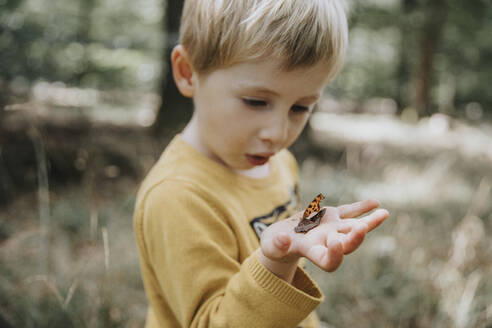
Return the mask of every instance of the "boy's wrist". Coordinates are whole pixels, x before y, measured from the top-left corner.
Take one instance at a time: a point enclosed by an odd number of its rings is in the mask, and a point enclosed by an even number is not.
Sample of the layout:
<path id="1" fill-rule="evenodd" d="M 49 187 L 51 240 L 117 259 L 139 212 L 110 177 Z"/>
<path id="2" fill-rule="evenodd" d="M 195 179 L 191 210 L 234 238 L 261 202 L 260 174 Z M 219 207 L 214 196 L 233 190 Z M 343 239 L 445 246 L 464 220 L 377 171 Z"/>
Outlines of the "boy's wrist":
<path id="1" fill-rule="evenodd" d="M 289 283 L 292 283 L 295 273 L 297 269 L 299 259 L 298 257 L 288 262 L 283 262 L 275 261 L 265 256 L 260 247 L 257 251 L 258 260 L 261 264 L 275 275 Z"/>

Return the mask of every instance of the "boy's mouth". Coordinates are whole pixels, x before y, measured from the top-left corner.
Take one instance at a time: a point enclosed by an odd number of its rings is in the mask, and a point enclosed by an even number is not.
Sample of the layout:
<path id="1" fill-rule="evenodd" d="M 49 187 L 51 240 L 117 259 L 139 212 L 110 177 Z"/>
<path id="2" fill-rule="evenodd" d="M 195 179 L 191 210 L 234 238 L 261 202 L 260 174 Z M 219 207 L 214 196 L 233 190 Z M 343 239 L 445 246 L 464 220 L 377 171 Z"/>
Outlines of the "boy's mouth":
<path id="1" fill-rule="evenodd" d="M 256 165 L 261 165 L 265 164 L 268 160 L 274 153 L 263 153 L 261 154 L 246 154 L 246 157 L 249 162 L 253 165 L 258 166 Z"/>

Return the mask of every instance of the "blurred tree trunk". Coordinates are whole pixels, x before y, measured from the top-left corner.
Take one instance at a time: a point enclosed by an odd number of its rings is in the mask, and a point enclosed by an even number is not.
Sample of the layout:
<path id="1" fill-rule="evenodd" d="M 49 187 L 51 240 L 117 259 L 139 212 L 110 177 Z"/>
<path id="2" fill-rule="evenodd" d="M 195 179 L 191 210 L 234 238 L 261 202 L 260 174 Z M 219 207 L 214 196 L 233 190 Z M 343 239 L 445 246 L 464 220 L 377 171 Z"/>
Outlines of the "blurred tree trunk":
<path id="1" fill-rule="evenodd" d="M 153 133 L 160 136 L 169 136 L 181 131 L 191 117 L 192 111 L 192 103 L 191 99 L 182 96 L 175 85 L 172 74 L 170 59 L 171 53 L 179 38 L 179 28 L 181 15 L 183 4 L 183 0 L 167 0 L 166 17 L 163 21 L 163 27 L 167 34 L 166 48 L 164 49 L 163 68 L 161 79 L 161 85 L 160 90 L 162 102 L 155 121 L 152 127 Z"/>
<path id="2" fill-rule="evenodd" d="M 85 0 L 79 2 L 79 6 L 78 25 L 76 38 L 77 42 L 81 43 L 85 47 L 90 44 L 91 38 L 90 32 L 92 24 L 93 12 L 95 8 L 95 0 Z M 79 71 L 74 72 L 73 83 L 80 85 L 82 78 L 86 75 L 89 64 L 89 60 L 88 51 L 84 51 L 82 60 L 83 64 Z"/>
<path id="3" fill-rule="evenodd" d="M 9 51 L 6 51 L 9 44 L 8 42 L 0 42 L 0 123 L 4 116 L 5 107 L 9 104 L 10 99 L 12 95 L 10 87 L 10 84 L 14 77 L 8 66 L 12 66 L 12 59 L 9 55 Z M 0 0 L 0 11 L 2 18 L 2 22 L 0 25 L 0 36 L 7 36 L 7 41 L 10 37 L 15 39 L 15 35 L 8 29 L 8 22 L 11 15 L 16 11 L 23 6 L 24 0 L 6 0 L 2 1 Z M 10 49 L 15 48 L 10 43 Z M 1 144 L 0 146 L 0 152 L 1 150 Z"/>
<path id="4" fill-rule="evenodd" d="M 8 85 L 10 81 L 8 76 L 0 76 L 0 121 L 1 123 L 4 116 L 4 113 L 5 107 L 8 103 L 9 93 L 10 93 Z M 1 36 L 3 32 L 1 26 L 0 29 L 0 34 Z M 0 62 L 0 69 L 1 71 L 3 65 Z M 0 60 L 2 60 L 1 56 L 0 52 Z M 0 51 L 1 52 L 1 48 Z"/>
<path id="5" fill-rule="evenodd" d="M 401 37 L 400 42 L 400 49 L 399 60 L 396 79 L 397 79 L 397 89 L 396 98 L 398 114 L 401 114 L 402 110 L 408 105 L 408 95 L 405 93 L 410 80 L 410 63 L 409 59 L 411 55 L 408 48 L 411 43 L 411 28 L 410 16 L 416 8 L 417 2 L 416 0 L 402 0 L 402 8 L 400 28 L 400 33 Z"/>
<path id="6" fill-rule="evenodd" d="M 421 37 L 419 51 L 419 65 L 417 69 L 417 73 L 415 93 L 413 101 L 413 105 L 417 110 L 420 117 L 430 115 L 433 113 L 430 102 L 430 93 L 432 85 L 432 76 L 434 59 L 438 46 L 439 41 L 441 37 L 442 28 L 445 20 L 446 8 L 446 4 L 445 0 L 429 0 L 425 9 L 426 15 Z"/>
<path id="7" fill-rule="evenodd" d="M 4 114 L 4 107 L 5 107 L 7 103 L 6 96 L 4 93 L 4 91 L 0 91 L 0 122 L 2 121 Z"/>

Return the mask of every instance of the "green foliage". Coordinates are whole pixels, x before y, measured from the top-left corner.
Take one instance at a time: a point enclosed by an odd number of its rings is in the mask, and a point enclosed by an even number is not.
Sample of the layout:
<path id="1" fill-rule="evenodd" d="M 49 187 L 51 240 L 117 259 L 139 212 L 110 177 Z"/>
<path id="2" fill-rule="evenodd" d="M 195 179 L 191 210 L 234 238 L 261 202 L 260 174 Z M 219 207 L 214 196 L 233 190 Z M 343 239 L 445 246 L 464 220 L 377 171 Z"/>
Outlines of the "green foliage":
<path id="1" fill-rule="evenodd" d="M 39 0 L 0 0 L 0 84 L 8 86 L 10 96 L 26 97 L 32 83 L 39 80 L 57 81 L 76 86 L 103 89 L 125 89 L 150 90 L 155 87 L 155 82 L 160 72 L 160 50 L 163 44 L 163 33 L 160 28 L 161 12 L 161 3 L 156 0 L 124 1 L 66 1 L 56 0 L 47 2 Z"/>
<path id="2" fill-rule="evenodd" d="M 450 1 L 448 16 L 449 23 L 444 31 L 439 67 L 441 73 L 446 73 L 445 77 L 452 76 L 456 85 L 456 102 L 458 107 L 463 107 L 469 102 L 475 101 L 481 103 L 485 110 L 492 110 L 492 94 L 490 90 L 488 81 L 492 75 L 492 44 L 490 40 L 490 33 L 485 32 L 492 30 L 492 7 L 490 2 L 482 1 Z"/>
<path id="3" fill-rule="evenodd" d="M 432 1 L 419 0 L 388 0 L 386 1 L 356 1 L 350 2 L 349 18 L 350 22 L 350 45 L 345 67 L 329 91 L 335 96 L 360 101 L 374 97 L 389 97 L 397 100 L 401 108 L 410 105 L 413 100 L 419 61 L 421 57 L 420 43 L 426 32 L 426 20 Z M 468 104 L 477 103 L 481 111 L 492 113 L 492 94 L 489 90 L 489 80 L 492 75 L 492 45 L 488 31 L 492 29 L 492 7 L 489 1 L 469 1 L 445 0 L 440 3 L 439 13 L 443 20 L 443 27 L 438 39 L 432 73 L 433 79 L 431 105 L 437 110 L 464 117 Z M 434 16 L 431 21 L 439 18 Z"/>
<path id="4" fill-rule="evenodd" d="M 120 1 L 82 1 L 0 0 L 0 86 L 3 86 L 0 99 L 20 97 L 25 98 L 32 84 L 39 80 L 54 81 L 85 88 L 155 91 L 163 65 L 162 60 L 165 38 L 162 21 L 163 13 L 161 2 L 156 0 Z M 463 115 L 469 112 L 491 112 L 492 96 L 488 89 L 489 78 L 492 74 L 492 46 L 488 33 L 492 28 L 492 7 L 487 0 L 468 1 L 444 0 L 437 2 L 417 0 L 349 1 L 350 45 L 345 68 L 329 90 L 333 95 L 361 102 L 374 97 L 395 98 L 400 108 L 412 105 L 421 55 L 420 43 L 426 31 L 430 6 L 440 6 L 439 11 L 443 24 L 438 40 L 432 71 L 431 104 L 434 109 L 456 115 Z"/>

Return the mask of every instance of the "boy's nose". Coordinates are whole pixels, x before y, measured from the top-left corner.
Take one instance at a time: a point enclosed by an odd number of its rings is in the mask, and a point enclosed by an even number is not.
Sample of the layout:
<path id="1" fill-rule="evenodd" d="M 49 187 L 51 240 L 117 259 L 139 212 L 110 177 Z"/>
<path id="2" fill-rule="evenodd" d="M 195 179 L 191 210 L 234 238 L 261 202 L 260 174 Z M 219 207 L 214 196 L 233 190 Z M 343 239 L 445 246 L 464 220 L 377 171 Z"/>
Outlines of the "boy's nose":
<path id="1" fill-rule="evenodd" d="M 260 138 L 262 141 L 271 144 L 268 146 L 275 146 L 284 144 L 287 138 L 288 134 L 288 120 L 284 118 L 282 119 L 277 117 L 270 120 L 269 121 L 266 126 L 264 126 L 260 132 Z"/>

